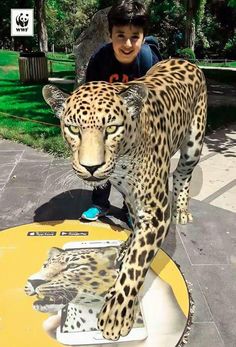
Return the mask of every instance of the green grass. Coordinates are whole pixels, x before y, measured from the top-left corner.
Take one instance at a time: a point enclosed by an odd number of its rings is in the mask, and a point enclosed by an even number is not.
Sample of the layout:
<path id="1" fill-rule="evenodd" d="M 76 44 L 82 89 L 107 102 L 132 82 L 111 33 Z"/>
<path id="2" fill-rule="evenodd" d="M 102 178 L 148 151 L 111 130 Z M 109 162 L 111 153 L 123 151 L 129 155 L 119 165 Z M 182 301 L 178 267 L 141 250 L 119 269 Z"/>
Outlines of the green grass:
<path id="1" fill-rule="evenodd" d="M 217 63 L 212 62 L 208 61 L 200 61 L 199 60 L 198 65 L 202 66 L 219 67 L 224 67 L 228 68 L 233 67 L 231 68 L 236 68 L 236 61 L 230 62 L 224 61 Z"/>
<path id="2" fill-rule="evenodd" d="M 51 76 L 49 77 L 56 77 L 60 78 L 61 77 L 67 79 L 74 79 L 75 77 L 75 65 L 74 60 L 70 59 L 67 54 L 57 53 L 48 53 L 47 56 L 50 63 L 49 64 L 50 67 L 49 70 L 52 68 L 53 73 L 49 75 Z"/>
<path id="3" fill-rule="evenodd" d="M 43 99 L 42 94 L 42 89 L 43 85 L 39 84 L 23 84 L 19 81 L 18 62 L 19 53 L 10 51 L 0 51 L 0 136 L 5 138 L 22 142 L 35 148 L 39 148 L 58 155 L 69 154 L 60 133 L 59 120 L 53 114 L 48 106 Z M 74 79 L 74 69 L 72 61 L 64 71 L 60 64 L 56 64 L 54 68 L 54 76 L 58 77 L 61 73 L 63 77 L 69 73 Z M 69 91 L 73 90 L 73 85 L 60 84 L 60 87 Z M 36 123 L 32 121 L 48 123 L 50 125 Z"/>

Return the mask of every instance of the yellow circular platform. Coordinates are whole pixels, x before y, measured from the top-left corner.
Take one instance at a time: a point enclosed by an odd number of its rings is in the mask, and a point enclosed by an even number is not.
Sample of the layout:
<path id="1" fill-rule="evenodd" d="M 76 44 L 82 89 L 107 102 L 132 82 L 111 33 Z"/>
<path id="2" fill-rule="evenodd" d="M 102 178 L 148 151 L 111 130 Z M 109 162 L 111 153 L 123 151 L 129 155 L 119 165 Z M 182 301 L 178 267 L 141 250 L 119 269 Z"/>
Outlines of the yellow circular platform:
<path id="1" fill-rule="evenodd" d="M 47 318 L 47 314 L 33 310 L 32 304 L 35 299 L 26 295 L 24 291 L 25 284 L 28 277 L 39 270 L 46 258 L 48 251 L 51 247 L 57 247 L 62 248 L 65 243 L 73 241 L 108 240 L 126 240 L 129 231 L 118 227 L 100 223 L 83 223 L 79 221 L 67 221 L 56 221 L 39 223 L 35 223 L 14 227 L 0 232 L 0 267 L 1 271 L 0 290 L 0 346 L 5 347 L 45 347 L 61 346 L 58 342 L 52 339 L 43 331 L 42 326 L 43 321 Z M 152 269 L 158 276 L 170 285 L 177 301 L 186 318 L 186 324 L 188 319 L 190 308 L 190 301 L 187 286 L 183 277 L 179 269 L 176 265 L 166 253 L 160 250 L 152 263 Z"/>

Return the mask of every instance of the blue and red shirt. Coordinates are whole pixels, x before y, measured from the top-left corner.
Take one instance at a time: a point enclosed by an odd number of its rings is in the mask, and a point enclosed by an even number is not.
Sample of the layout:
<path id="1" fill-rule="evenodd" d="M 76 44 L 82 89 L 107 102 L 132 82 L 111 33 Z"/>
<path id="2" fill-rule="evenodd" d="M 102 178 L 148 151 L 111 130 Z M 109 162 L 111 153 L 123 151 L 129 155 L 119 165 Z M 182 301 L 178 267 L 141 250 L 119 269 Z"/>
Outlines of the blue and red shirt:
<path id="1" fill-rule="evenodd" d="M 149 69 L 156 63 L 160 60 L 156 55 L 145 42 L 141 47 L 140 51 L 135 59 L 132 63 L 128 64 L 122 64 L 116 59 L 112 45 L 112 43 L 109 43 L 99 49 L 91 58 L 88 65 L 86 73 L 86 82 L 93 81 L 104 81 L 112 83 L 115 82 L 121 82 L 126 83 L 133 80 L 138 78 L 144 76 Z"/>

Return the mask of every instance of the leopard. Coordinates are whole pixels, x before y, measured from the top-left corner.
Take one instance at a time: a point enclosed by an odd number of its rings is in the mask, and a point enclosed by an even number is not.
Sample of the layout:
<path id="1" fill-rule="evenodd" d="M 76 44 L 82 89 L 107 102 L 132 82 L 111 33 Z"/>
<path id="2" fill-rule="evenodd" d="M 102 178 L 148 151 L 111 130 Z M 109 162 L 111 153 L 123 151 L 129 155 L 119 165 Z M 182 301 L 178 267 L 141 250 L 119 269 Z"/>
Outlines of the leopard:
<path id="1" fill-rule="evenodd" d="M 204 74 L 198 66 L 186 60 L 178 58 L 171 58 L 157 63 L 142 77 L 127 83 L 110 83 L 103 81 L 92 81 L 79 86 L 70 95 L 53 85 L 46 85 L 43 89 L 44 98 L 56 116 L 60 119 L 62 134 L 70 148 L 72 156 L 72 167 L 76 175 L 85 182 L 94 187 L 105 184 L 109 180 L 114 187 L 123 194 L 132 222 L 132 229 L 123 249 L 118 277 L 106 294 L 105 300 L 98 317 L 98 327 L 106 339 L 115 341 L 129 333 L 134 323 L 134 304 L 152 261 L 166 237 L 171 223 L 184 224 L 194 221 L 189 208 L 189 191 L 192 173 L 200 159 L 206 126 L 207 112 L 207 89 Z M 180 156 L 177 166 L 173 173 L 173 182 L 172 197 L 169 196 L 169 178 L 171 158 L 179 150 Z"/>
<path id="2" fill-rule="evenodd" d="M 61 321 L 62 333 L 79 331 L 95 331 L 98 313 L 104 301 L 104 297 L 108 289 L 114 282 L 118 274 L 119 256 L 119 251 L 117 247 L 106 247 L 101 248 L 83 248 L 65 249 L 53 247 L 49 250 L 47 258 L 39 272 L 34 274 L 29 277 L 25 286 L 25 293 L 30 296 L 37 296 L 37 300 L 33 304 L 33 308 L 40 312 L 56 314 L 62 310 L 66 312 L 63 316 L 64 321 Z M 142 317 L 141 313 L 138 309 L 138 301 L 137 303 L 137 312 L 136 325 L 142 323 Z"/>
<path id="3" fill-rule="evenodd" d="M 117 264 L 119 251 L 117 247 L 91 248 L 84 248 L 66 249 L 53 247 L 49 250 L 47 258 L 39 271 L 29 277 L 25 286 L 25 293 L 30 296 L 36 295 L 38 299 L 33 304 L 34 309 L 41 312 L 57 312 L 69 303 L 75 303 L 86 304 L 90 303 L 94 304 L 102 301 L 108 289 L 113 283 L 117 276 Z"/>

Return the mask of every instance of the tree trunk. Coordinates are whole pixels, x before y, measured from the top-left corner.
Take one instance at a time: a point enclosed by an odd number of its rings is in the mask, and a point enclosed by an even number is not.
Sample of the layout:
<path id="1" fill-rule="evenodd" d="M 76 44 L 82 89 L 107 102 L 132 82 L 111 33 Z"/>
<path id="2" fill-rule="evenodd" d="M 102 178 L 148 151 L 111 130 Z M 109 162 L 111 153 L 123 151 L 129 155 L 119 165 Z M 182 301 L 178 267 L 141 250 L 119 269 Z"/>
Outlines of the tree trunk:
<path id="1" fill-rule="evenodd" d="M 185 35 L 185 47 L 191 48 L 194 52 L 195 44 L 195 18 L 196 12 L 195 14 L 196 9 L 195 7 L 194 0 L 186 0 L 186 16 Z"/>
<path id="2" fill-rule="evenodd" d="M 39 50 L 45 52 L 45 53 L 48 52 L 48 39 L 46 23 L 45 18 L 45 0 L 35 0 L 36 15 L 37 21 L 37 27 L 39 46 Z"/>

